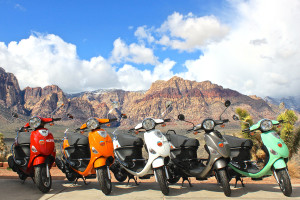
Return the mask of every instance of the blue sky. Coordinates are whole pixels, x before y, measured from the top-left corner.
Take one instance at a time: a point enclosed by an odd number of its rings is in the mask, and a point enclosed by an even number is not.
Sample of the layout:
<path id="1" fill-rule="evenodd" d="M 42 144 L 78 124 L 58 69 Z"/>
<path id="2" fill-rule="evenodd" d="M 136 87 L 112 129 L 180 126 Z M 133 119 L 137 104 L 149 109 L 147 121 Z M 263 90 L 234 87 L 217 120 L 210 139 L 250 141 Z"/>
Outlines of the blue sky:
<path id="1" fill-rule="evenodd" d="M 299 49 L 295 46 L 300 43 L 299 34 L 299 28 L 294 28 L 300 7 L 298 0 L 291 0 L 288 6 L 283 0 L 249 0 L 245 1 L 239 0 L 218 1 L 192 0 L 181 1 L 177 0 L 149 1 L 144 0 L 126 1 L 48 1 L 0 0 L 0 66 L 16 75 L 22 88 L 29 86 L 33 87 L 51 84 L 56 84 L 69 93 L 102 88 L 121 88 L 127 90 L 141 90 L 148 89 L 153 81 L 160 79 L 167 80 L 175 75 L 191 80 L 202 81 L 208 80 L 226 87 L 234 89 L 246 94 L 250 94 L 279 96 L 299 94 L 297 87 L 299 83 Z M 286 67 L 295 73 L 287 72 Z"/>

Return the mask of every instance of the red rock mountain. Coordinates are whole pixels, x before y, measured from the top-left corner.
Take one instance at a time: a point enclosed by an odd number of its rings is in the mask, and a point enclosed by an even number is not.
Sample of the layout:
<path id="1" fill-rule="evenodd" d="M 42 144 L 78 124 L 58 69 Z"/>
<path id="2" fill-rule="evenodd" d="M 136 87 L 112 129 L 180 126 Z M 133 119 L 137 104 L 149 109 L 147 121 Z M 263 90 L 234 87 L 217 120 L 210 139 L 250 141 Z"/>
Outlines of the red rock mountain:
<path id="1" fill-rule="evenodd" d="M 118 111 L 127 114 L 131 122 L 139 121 L 148 116 L 159 117 L 165 109 L 165 102 L 169 100 L 173 102 L 172 110 L 167 117 L 175 118 L 180 113 L 185 114 L 187 119 L 197 122 L 205 117 L 210 117 L 217 118 L 224 108 L 223 102 L 228 99 L 232 101 L 232 106 L 224 116 L 231 117 L 235 108 L 240 107 L 246 108 L 255 118 L 269 117 L 272 118 L 274 111 L 267 102 L 258 97 L 243 95 L 236 91 L 230 89 L 226 89 L 209 81 L 200 82 L 185 80 L 175 76 L 167 81 L 155 81 L 147 92 L 132 92 L 120 90 L 100 90 L 92 92 L 84 92 L 80 94 L 71 95 L 67 95 L 57 86 L 53 85 L 42 88 L 38 87 L 34 88 L 27 87 L 21 91 L 16 78 L 13 74 L 7 73 L 0 67 L 0 106 L 30 115 L 48 116 L 56 107 L 58 101 L 63 101 L 65 105 L 63 109 L 58 111 L 56 115 L 65 118 L 65 113 L 71 113 L 77 118 L 82 119 L 86 119 L 92 116 L 106 117 L 108 112 L 112 107 L 112 101 L 119 101 L 119 106 Z"/>

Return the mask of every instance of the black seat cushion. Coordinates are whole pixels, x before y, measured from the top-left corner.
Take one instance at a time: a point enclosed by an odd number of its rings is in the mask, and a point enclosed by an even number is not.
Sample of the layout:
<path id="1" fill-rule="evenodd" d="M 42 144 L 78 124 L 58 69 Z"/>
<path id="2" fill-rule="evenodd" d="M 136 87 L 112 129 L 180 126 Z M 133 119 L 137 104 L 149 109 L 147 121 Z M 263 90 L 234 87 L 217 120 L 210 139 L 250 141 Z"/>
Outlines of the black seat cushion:
<path id="1" fill-rule="evenodd" d="M 132 135 L 126 134 L 119 134 L 117 137 L 118 141 L 121 146 L 143 146 L 144 143 L 142 139 L 138 137 Z"/>
<path id="2" fill-rule="evenodd" d="M 70 146 L 74 146 L 74 144 L 81 145 L 87 145 L 89 144 L 88 137 L 84 135 L 76 133 L 69 133 L 68 136 L 68 141 Z"/>
<path id="3" fill-rule="evenodd" d="M 252 148 L 253 144 L 252 140 L 248 139 L 245 139 L 232 136 L 228 135 L 223 135 L 224 138 L 228 141 L 230 148 L 246 147 L 250 149 Z"/>
<path id="4" fill-rule="evenodd" d="M 30 139 L 31 133 L 29 132 L 20 132 L 17 139 L 18 144 L 30 144 Z"/>
<path id="5" fill-rule="evenodd" d="M 198 147 L 200 145 L 198 140 L 193 138 L 189 138 L 185 136 L 174 134 L 170 134 L 169 137 L 170 142 L 177 148 L 182 147 Z"/>

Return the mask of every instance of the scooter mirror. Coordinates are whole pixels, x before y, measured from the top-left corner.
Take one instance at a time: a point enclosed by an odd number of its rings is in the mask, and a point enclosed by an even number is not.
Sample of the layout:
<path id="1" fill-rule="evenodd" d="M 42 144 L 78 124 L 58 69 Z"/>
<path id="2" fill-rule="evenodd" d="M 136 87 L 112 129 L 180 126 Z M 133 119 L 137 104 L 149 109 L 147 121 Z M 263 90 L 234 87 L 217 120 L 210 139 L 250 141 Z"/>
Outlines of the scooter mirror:
<path id="1" fill-rule="evenodd" d="M 185 120 L 185 116 L 182 114 L 180 114 L 179 113 L 178 118 L 180 121 L 184 121 Z"/>
<path id="2" fill-rule="evenodd" d="M 121 118 L 126 119 L 127 119 L 127 115 L 125 114 L 121 114 Z"/>
<path id="3" fill-rule="evenodd" d="M 67 116 L 69 119 L 73 119 L 74 117 L 70 114 L 68 112 Z"/>
<path id="4" fill-rule="evenodd" d="M 165 105 L 168 110 L 169 106 L 170 108 L 172 104 L 172 101 L 166 101 Z"/>
<path id="5" fill-rule="evenodd" d="M 226 100 L 225 103 L 225 107 L 229 107 L 231 104 L 232 103 L 228 100 Z"/>
<path id="6" fill-rule="evenodd" d="M 12 117 L 17 118 L 18 118 L 18 114 L 14 112 L 12 113 Z"/>
<path id="7" fill-rule="evenodd" d="M 233 114 L 233 120 L 238 121 L 239 120 L 239 116 L 235 114 L 234 116 Z"/>

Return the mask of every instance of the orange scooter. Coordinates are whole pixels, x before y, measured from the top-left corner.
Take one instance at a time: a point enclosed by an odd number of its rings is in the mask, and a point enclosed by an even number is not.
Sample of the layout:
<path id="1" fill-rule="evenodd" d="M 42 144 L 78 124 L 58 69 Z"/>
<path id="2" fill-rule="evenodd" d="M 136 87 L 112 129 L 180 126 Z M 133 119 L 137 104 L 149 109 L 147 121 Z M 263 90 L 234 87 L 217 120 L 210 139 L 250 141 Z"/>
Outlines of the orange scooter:
<path id="1" fill-rule="evenodd" d="M 86 185 L 86 179 L 91 178 L 97 178 L 101 188 L 102 192 L 106 195 L 110 194 L 112 189 L 111 178 L 109 169 L 110 165 L 114 162 L 114 152 L 113 143 L 111 138 L 104 129 L 101 128 L 101 125 L 109 123 L 118 119 L 109 119 L 89 118 L 80 128 L 76 129 L 74 133 L 68 133 L 68 128 L 65 132 L 65 135 L 62 141 L 61 148 L 62 155 L 61 158 L 56 158 L 55 162 L 60 170 L 65 173 L 68 180 L 77 182 L 81 177 Z M 79 130 L 82 133 L 89 131 L 88 136 L 78 133 Z M 69 119 L 74 117 L 68 114 Z"/>

